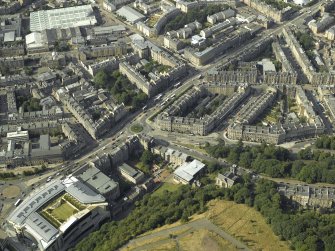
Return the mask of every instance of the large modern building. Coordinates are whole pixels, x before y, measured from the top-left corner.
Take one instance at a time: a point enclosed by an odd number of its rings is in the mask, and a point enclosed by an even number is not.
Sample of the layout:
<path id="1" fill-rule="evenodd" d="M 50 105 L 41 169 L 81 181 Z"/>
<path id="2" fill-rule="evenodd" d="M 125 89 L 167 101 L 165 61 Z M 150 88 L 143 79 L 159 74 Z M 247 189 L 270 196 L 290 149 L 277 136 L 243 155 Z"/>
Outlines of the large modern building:
<path id="1" fill-rule="evenodd" d="M 134 24 L 145 19 L 145 16 L 140 13 L 132 8 L 128 6 L 123 6 L 123 7 L 119 9 L 116 13 L 120 16 L 126 18 L 126 20 L 132 24 Z"/>
<path id="2" fill-rule="evenodd" d="M 103 221 L 111 216 L 108 210 L 108 204 L 103 196 L 92 189 L 85 183 L 74 176 L 69 176 L 63 180 L 57 179 L 43 185 L 27 196 L 25 200 L 15 208 L 6 220 L 6 230 L 9 236 L 17 238 L 27 245 L 27 250 L 31 248 L 38 250 L 58 251 L 63 250 L 67 250 L 74 245 L 89 233 L 95 230 L 101 225 Z"/>
<path id="3" fill-rule="evenodd" d="M 98 169 L 98 168 L 88 164 L 86 164 L 74 175 L 77 176 L 77 177 L 93 190 L 98 193 L 104 196 L 106 199 L 111 200 L 115 200 L 120 195 L 119 184 L 110 178 Z"/>
<path id="4" fill-rule="evenodd" d="M 32 32 L 36 31 L 40 31 L 48 29 L 59 28 L 65 29 L 65 28 L 85 26 L 89 26 L 97 24 L 97 21 L 95 16 L 91 5 L 83 5 L 79 6 L 57 9 L 47 10 L 42 10 L 35 12 L 30 13 L 30 29 Z"/>
<path id="5" fill-rule="evenodd" d="M 188 184 L 192 183 L 195 179 L 199 177 L 205 169 L 205 164 L 195 159 L 191 162 L 186 162 L 175 170 L 174 173 L 174 180 L 177 182 L 184 184 Z"/>

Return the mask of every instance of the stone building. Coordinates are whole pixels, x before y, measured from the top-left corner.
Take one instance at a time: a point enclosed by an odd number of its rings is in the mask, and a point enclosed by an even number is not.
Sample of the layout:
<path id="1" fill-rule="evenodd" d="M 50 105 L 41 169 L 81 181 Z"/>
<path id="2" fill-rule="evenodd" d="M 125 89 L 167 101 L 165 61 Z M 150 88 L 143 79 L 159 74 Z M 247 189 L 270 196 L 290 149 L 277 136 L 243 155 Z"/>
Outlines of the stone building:
<path id="1" fill-rule="evenodd" d="M 251 98 L 248 103 L 244 105 L 240 111 L 236 114 L 236 122 L 242 124 L 252 124 L 265 109 L 271 105 L 272 105 L 277 95 L 277 90 L 274 88 L 268 88 L 266 92 L 259 96 Z"/>
<path id="2" fill-rule="evenodd" d="M 230 188 L 239 181 L 239 177 L 236 172 L 237 170 L 236 171 L 237 166 L 236 165 L 232 165 L 234 166 L 231 166 L 229 171 L 223 174 L 219 173 L 218 174 L 216 178 L 216 182 L 215 182 L 217 186 L 226 188 Z"/>
<path id="3" fill-rule="evenodd" d="M 181 114 L 190 107 L 192 107 L 201 95 L 203 95 L 206 90 L 211 85 L 206 85 L 199 87 L 192 88 L 180 99 L 175 102 L 167 111 L 159 115 L 157 119 L 156 118 L 156 123 L 160 129 L 166 131 L 170 131 L 182 133 L 189 133 L 197 135 L 207 135 L 214 129 L 221 124 L 238 105 L 248 96 L 250 92 L 250 88 L 246 86 L 239 86 L 233 94 L 228 98 L 210 115 L 206 115 L 200 119 L 196 118 L 188 117 L 182 117 Z M 230 88 L 232 87 L 229 85 L 225 85 L 221 88 L 216 87 L 211 90 L 213 91 L 218 90 L 221 92 L 225 87 Z"/>
<path id="4" fill-rule="evenodd" d="M 304 207 L 321 208 L 334 208 L 335 196 L 335 189 L 326 187 L 313 187 L 306 185 L 292 185 L 286 184 L 284 185 L 279 185 L 278 192 L 286 197 Z"/>
<path id="5" fill-rule="evenodd" d="M 226 9 L 226 10 L 219 12 L 209 16 L 207 16 L 207 22 L 211 23 L 213 26 L 216 23 L 221 21 L 235 16 L 235 11 L 232 9 Z"/>
<path id="6" fill-rule="evenodd" d="M 127 54 L 127 46 L 125 43 L 121 42 L 117 42 L 109 45 L 95 46 L 88 46 L 80 47 L 78 50 L 78 55 L 80 60 L 85 61 L 89 59 L 93 59 L 101 57 L 120 56 Z"/>

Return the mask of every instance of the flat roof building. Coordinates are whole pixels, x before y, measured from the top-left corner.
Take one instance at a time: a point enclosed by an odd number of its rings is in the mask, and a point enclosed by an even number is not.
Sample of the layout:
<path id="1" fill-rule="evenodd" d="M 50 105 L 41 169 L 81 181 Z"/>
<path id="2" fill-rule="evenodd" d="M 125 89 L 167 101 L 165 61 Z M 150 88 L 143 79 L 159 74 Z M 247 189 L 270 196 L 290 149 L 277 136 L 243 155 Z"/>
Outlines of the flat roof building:
<path id="1" fill-rule="evenodd" d="M 124 177 L 129 181 L 135 184 L 137 184 L 142 181 L 144 177 L 144 173 L 139 170 L 137 170 L 128 165 L 129 164 L 123 163 L 122 165 L 118 167 L 118 169 L 123 177 Z"/>
<path id="2" fill-rule="evenodd" d="M 18 130 L 15 132 L 8 132 L 7 135 L 7 140 L 23 141 L 27 141 L 29 140 L 29 136 L 28 131 L 21 131 L 21 130 L 19 127 Z"/>
<path id="3" fill-rule="evenodd" d="M 97 24 L 97 21 L 95 16 L 91 5 L 83 5 L 81 6 L 77 6 L 65 8 L 48 10 L 42 10 L 35 12 L 30 13 L 30 29 L 32 32 L 36 31 L 40 31 L 48 29 L 59 28 L 65 29 L 65 28 L 85 26 L 89 26 Z"/>
<path id="4" fill-rule="evenodd" d="M 37 188 L 26 197 L 10 214 L 6 220 L 6 230 L 9 236 L 17 237 L 21 244 L 26 246 L 26 250 L 30 250 L 34 245 L 34 250 L 67 250 L 80 240 L 90 232 L 96 230 L 100 225 L 100 221 L 109 218 L 110 214 L 107 209 L 108 204 L 103 196 L 94 191 L 84 183 L 73 176 L 69 176 L 63 180 L 56 179 L 45 184 Z M 72 208 L 73 212 L 63 219 L 58 218 L 53 214 L 54 210 L 61 206 L 66 206 Z M 32 242 L 26 242 L 27 238 Z"/>
<path id="5" fill-rule="evenodd" d="M 185 184 L 189 184 L 193 182 L 195 178 L 197 178 L 203 171 L 205 167 L 205 164 L 195 159 L 191 162 L 187 162 L 182 165 L 175 170 L 174 173 L 174 180 L 180 183 Z"/>
<path id="6" fill-rule="evenodd" d="M 115 199 L 120 195 L 119 184 L 100 171 L 98 168 L 91 166 L 90 168 L 87 164 L 83 169 L 78 171 L 82 173 L 77 176 L 80 180 L 84 181 L 88 186 L 89 186 L 101 194 L 110 199 Z"/>
<path id="7" fill-rule="evenodd" d="M 126 18 L 126 20 L 132 24 L 134 24 L 145 19 L 145 16 L 140 13 L 132 8 L 128 6 L 124 6 L 118 10 L 117 11 L 116 13 L 120 16 Z"/>

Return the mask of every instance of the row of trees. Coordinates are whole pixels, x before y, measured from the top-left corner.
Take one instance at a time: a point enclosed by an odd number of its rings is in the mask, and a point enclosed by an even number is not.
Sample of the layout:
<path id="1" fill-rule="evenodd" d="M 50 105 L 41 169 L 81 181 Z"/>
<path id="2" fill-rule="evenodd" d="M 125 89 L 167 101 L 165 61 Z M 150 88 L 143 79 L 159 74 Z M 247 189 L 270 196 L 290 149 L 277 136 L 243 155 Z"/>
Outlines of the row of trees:
<path id="1" fill-rule="evenodd" d="M 225 146 L 222 142 L 214 146 L 210 146 L 206 147 L 207 152 L 212 156 L 216 158 L 225 158 L 230 162 L 246 168 L 249 168 L 259 173 L 263 173 L 272 177 L 291 177 L 308 183 L 323 182 L 331 183 L 335 182 L 335 160 L 330 153 L 319 151 L 313 151 L 309 148 L 302 150 L 297 154 L 297 158 L 292 157 L 288 150 L 283 148 L 272 145 L 263 144 L 259 146 L 249 147 L 251 146 L 243 146 L 242 142 L 240 142 L 235 146 Z"/>
<path id="2" fill-rule="evenodd" d="M 2 172 L 4 173 L 0 173 L 0 179 L 4 179 L 16 177 L 16 175 L 12 172 Z"/>
<path id="3" fill-rule="evenodd" d="M 26 176 L 30 176 L 42 173 L 46 171 L 47 169 L 47 167 L 43 164 L 40 168 L 36 167 L 33 168 L 33 170 L 27 170 L 23 171 L 23 175 Z"/>
<path id="4" fill-rule="evenodd" d="M 323 149 L 335 150 L 335 137 L 333 136 L 328 136 L 324 135 L 316 140 L 315 145 L 316 148 Z"/>
<path id="5" fill-rule="evenodd" d="M 94 78 L 94 81 L 96 88 L 108 89 L 111 93 L 118 103 L 123 103 L 126 105 L 131 105 L 135 110 L 145 105 L 147 99 L 147 95 L 140 90 L 136 89 L 125 76 L 121 75 L 120 71 L 115 71 L 110 74 L 104 71 L 99 71 Z"/>

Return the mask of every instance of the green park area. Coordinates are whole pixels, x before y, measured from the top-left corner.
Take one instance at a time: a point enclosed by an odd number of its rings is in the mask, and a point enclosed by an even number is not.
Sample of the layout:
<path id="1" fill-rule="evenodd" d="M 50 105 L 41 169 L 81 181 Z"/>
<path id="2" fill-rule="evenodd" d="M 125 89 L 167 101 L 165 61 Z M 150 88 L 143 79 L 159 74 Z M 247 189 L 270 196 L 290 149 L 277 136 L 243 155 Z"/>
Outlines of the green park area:
<path id="1" fill-rule="evenodd" d="M 135 124 L 131 126 L 131 131 L 135 133 L 139 133 L 143 130 L 143 126 L 139 124 Z"/>
<path id="2" fill-rule="evenodd" d="M 151 151 L 147 150 L 145 150 L 140 157 L 140 159 L 133 160 L 133 162 L 132 164 L 138 169 L 147 174 L 150 174 L 153 167 L 156 165 L 160 166 L 162 164 L 162 160 L 160 156 L 152 153 Z"/>

